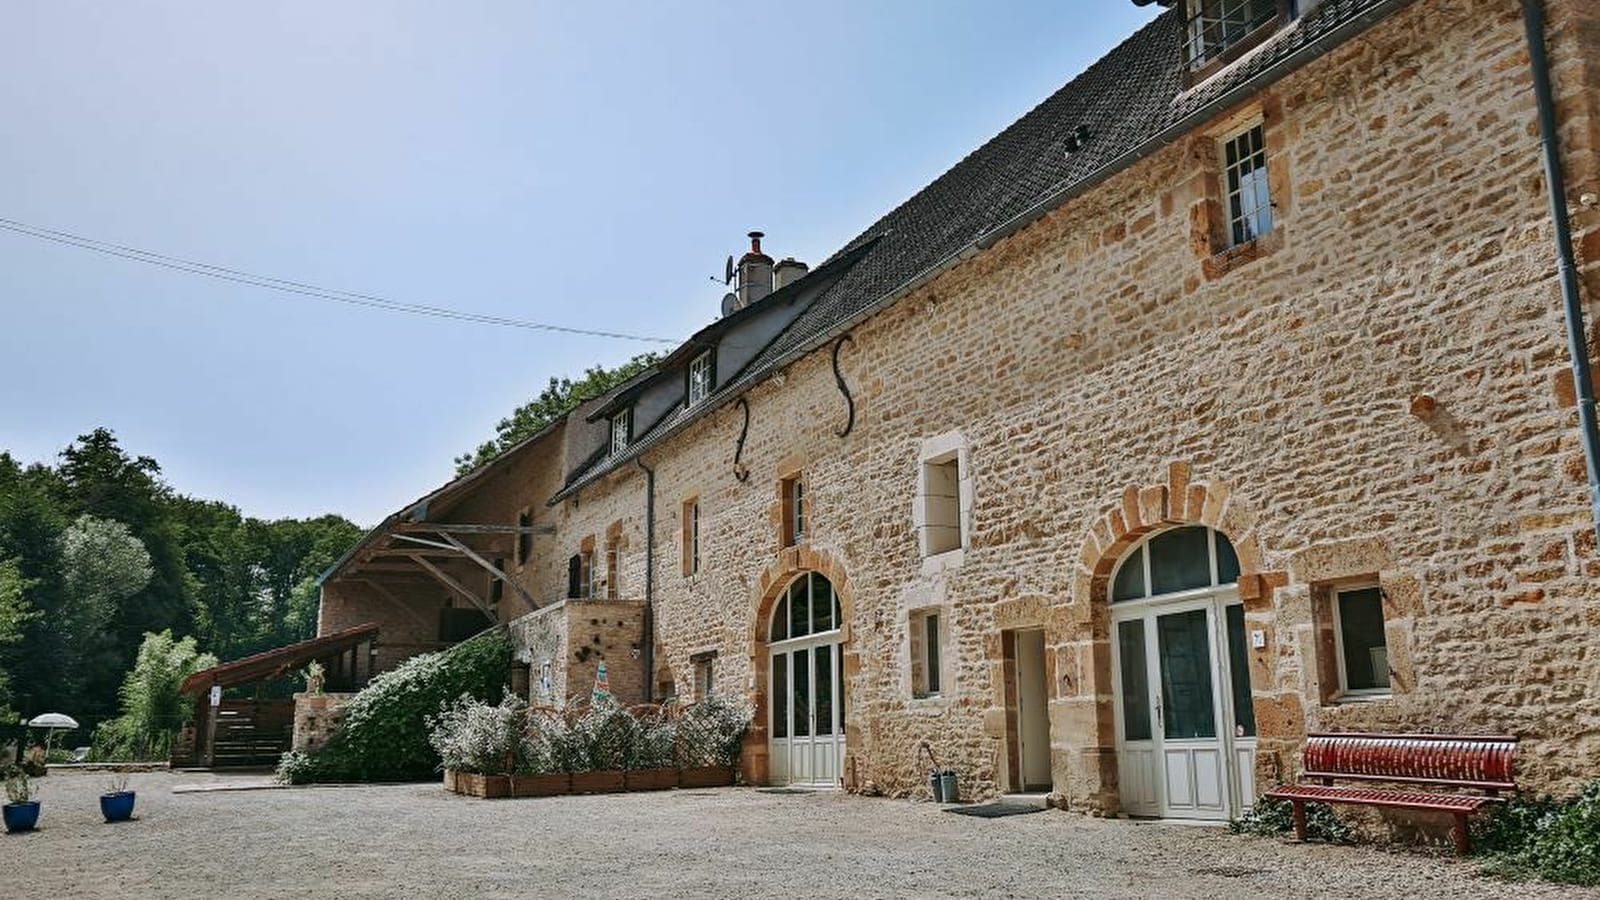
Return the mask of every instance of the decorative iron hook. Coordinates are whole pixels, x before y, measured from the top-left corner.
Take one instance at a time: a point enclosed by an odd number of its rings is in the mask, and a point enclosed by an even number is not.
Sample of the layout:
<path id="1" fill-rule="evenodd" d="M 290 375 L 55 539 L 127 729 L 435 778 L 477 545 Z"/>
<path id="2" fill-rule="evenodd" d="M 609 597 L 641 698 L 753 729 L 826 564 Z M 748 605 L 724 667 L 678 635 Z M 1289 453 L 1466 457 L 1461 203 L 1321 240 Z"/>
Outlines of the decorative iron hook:
<path id="1" fill-rule="evenodd" d="M 743 423 L 737 440 L 735 456 L 733 464 L 733 474 L 736 480 L 742 483 L 747 481 L 750 474 L 748 468 L 742 465 L 741 459 L 747 436 L 750 422 L 750 416 L 749 405 L 746 398 L 742 396 L 738 399 L 737 404 L 743 411 Z"/>
<path id="2" fill-rule="evenodd" d="M 855 404 L 847 384 L 844 379 L 839 366 L 839 354 L 842 347 L 846 342 L 853 343 L 853 339 L 850 334 L 846 333 L 837 340 L 832 350 L 832 366 L 838 388 L 844 398 L 847 405 L 847 421 L 843 429 L 835 431 L 836 437 L 845 438 L 853 429 L 855 418 Z"/>

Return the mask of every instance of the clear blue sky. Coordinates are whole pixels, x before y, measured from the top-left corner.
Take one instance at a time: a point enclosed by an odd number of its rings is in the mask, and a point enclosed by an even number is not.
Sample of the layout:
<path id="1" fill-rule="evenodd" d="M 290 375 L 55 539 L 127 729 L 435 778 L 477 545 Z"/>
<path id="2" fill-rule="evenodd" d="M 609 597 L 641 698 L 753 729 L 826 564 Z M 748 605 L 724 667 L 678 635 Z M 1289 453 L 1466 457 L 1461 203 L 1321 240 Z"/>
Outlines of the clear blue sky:
<path id="1" fill-rule="evenodd" d="M 1057 88 L 1157 12 L 1122 0 L 729 2 L 177 2 L 173 0 L 9 2 L 0 45 L 0 217 L 235 268 L 402 300 L 567 325 L 682 338 L 713 318 L 723 288 L 709 280 L 752 228 L 768 232 L 767 251 L 816 263 Z M 0 447 L 27 461 L 48 461 L 78 433 L 111 426 L 129 451 L 157 457 L 175 488 L 265 517 L 340 512 L 365 525 L 451 477 L 453 457 L 492 435 L 495 421 L 539 391 L 549 376 L 621 361 L 649 346 L 355 309 L 186 275 L 0 232 Z"/>

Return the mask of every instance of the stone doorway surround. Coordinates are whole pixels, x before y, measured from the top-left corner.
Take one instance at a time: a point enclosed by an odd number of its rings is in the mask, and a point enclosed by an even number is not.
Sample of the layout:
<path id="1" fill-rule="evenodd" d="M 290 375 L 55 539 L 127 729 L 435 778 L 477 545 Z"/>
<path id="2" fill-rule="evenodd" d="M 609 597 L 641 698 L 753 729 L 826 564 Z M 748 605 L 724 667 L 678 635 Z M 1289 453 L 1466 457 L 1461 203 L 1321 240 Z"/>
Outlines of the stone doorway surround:
<path id="1" fill-rule="evenodd" d="M 1005 743 L 1010 725 L 1005 704 L 1008 674 L 1003 634 L 1007 630 L 1042 626 L 1045 630 L 1053 779 L 1058 803 L 1070 808 L 1105 814 L 1119 812 L 1113 682 L 1111 674 L 1109 580 L 1118 561 L 1150 531 L 1180 525 L 1206 525 L 1223 533 L 1232 541 L 1240 563 L 1239 596 L 1244 602 L 1247 628 L 1265 632 L 1265 647 L 1252 649 L 1249 663 L 1253 704 L 1258 730 L 1256 784 L 1274 784 L 1285 763 L 1286 753 L 1298 745 L 1305 731 L 1305 713 L 1300 692 L 1279 689 L 1274 654 L 1274 593 L 1288 583 L 1287 572 L 1265 571 L 1255 511 L 1223 481 L 1195 481 L 1191 463 L 1172 462 L 1162 482 L 1124 487 L 1119 501 L 1109 505 L 1088 524 L 1083 535 L 1071 593 L 1063 597 L 1022 597 L 997 603 L 993 633 L 986 636 L 985 647 L 991 673 L 992 703 L 985 716 L 985 731 Z"/>
<path id="2" fill-rule="evenodd" d="M 853 748 L 861 747 L 859 716 L 853 714 L 851 683 L 861 669 L 861 660 L 851 641 L 854 606 L 853 589 L 843 564 L 829 553 L 803 544 L 781 550 L 775 561 L 763 571 L 756 585 L 756 598 L 747 627 L 749 639 L 748 651 L 753 679 L 750 700 L 753 711 L 752 723 L 741 748 L 740 771 L 750 783 L 766 785 L 771 779 L 769 719 L 770 660 L 767 649 L 769 625 L 776 602 L 794 580 L 807 572 L 814 572 L 829 580 L 838 598 L 842 620 L 839 632 L 839 651 L 842 655 L 843 673 L 839 701 L 848 714 L 844 731 L 845 748 L 842 781 L 845 788 L 854 788 L 855 761 Z"/>

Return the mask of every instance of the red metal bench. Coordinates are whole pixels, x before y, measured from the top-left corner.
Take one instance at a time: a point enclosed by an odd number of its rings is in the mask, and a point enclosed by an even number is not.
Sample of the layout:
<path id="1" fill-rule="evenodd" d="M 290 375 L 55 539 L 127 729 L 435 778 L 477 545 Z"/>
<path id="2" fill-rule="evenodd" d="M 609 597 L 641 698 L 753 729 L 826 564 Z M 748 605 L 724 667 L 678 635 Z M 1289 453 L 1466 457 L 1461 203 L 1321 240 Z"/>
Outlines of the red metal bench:
<path id="1" fill-rule="evenodd" d="M 1458 852 L 1464 854 L 1470 850 L 1466 818 L 1484 805 L 1499 801 L 1498 792 L 1515 790 L 1513 763 L 1518 737 L 1357 733 L 1309 733 L 1305 747 L 1303 782 L 1271 789 L 1265 796 L 1291 801 L 1296 838 L 1305 840 L 1305 805 L 1306 801 L 1449 812 L 1453 817 L 1452 833 Z M 1476 789 L 1485 794 L 1443 793 L 1433 791 L 1334 786 L 1334 780 L 1375 782 Z"/>

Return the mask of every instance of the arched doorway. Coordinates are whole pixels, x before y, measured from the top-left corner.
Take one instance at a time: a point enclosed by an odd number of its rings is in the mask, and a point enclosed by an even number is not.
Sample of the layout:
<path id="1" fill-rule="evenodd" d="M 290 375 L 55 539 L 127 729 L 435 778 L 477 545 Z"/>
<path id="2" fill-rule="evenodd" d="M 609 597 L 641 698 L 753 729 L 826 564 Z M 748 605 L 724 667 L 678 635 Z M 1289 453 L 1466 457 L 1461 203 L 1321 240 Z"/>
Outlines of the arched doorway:
<path id="1" fill-rule="evenodd" d="M 843 770 L 845 713 L 843 701 L 842 610 L 837 592 L 827 578 L 815 572 L 804 572 L 794 579 L 775 603 L 768 629 L 768 718 L 770 783 L 837 786 Z"/>
<path id="2" fill-rule="evenodd" d="M 1119 562 L 1110 582 L 1113 670 L 1120 794 L 1123 809 L 1129 814 L 1226 821 L 1248 806 L 1254 795 L 1255 726 L 1248 667 L 1249 640 L 1236 584 L 1241 570 L 1234 548 L 1223 534 L 1201 524 L 1159 530 L 1131 549 Z"/>

